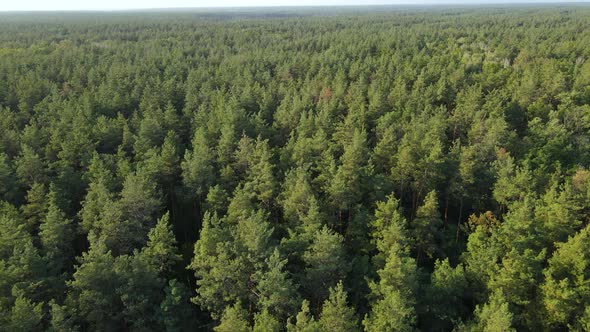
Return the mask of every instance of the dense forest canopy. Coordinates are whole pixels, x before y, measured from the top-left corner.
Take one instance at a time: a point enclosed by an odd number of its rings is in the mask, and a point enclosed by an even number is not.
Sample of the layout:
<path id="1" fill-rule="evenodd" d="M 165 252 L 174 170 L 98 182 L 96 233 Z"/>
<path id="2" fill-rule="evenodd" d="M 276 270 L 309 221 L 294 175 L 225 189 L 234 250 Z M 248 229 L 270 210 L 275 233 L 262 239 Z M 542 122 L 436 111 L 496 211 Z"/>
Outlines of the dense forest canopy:
<path id="1" fill-rule="evenodd" d="M 409 8 L 287 9 L 231 11 L 0 14 L 0 330 L 5 331 L 386 331 L 535 331 L 590 330 L 590 6 L 563 6 L 484 8 Z"/>

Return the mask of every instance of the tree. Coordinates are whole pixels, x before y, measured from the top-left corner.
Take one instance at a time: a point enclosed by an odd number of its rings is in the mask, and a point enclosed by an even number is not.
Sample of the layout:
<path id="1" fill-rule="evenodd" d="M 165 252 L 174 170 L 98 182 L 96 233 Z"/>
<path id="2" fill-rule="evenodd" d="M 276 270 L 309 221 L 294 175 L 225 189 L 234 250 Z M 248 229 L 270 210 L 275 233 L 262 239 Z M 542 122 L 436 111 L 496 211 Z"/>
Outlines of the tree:
<path id="1" fill-rule="evenodd" d="M 398 150 L 394 157 L 393 166 L 391 170 L 391 176 L 394 181 L 399 186 L 399 197 L 404 197 L 408 188 L 412 190 L 412 210 L 415 210 L 418 202 L 422 199 L 423 195 L 434 190 L 441 176 L 438 171 L 444 162 L 443 153 L 443 138 L 445 125 L 446 121 L 439 110 L 431 112 L 423 112 L 419 115 L 413 118 L 404 128 L 404 134 L 399 144 Z"/>
<path id="2" fill-rule="evenodd" d="M 283 215 L 285 219 L 289 224 L 294 226 L 301 222 L 304 217 L 309 213 L 311 201 L 315 199 L 313 189 L 309 183 L 307 171 L 304 167 L 299 167 L 288 172 L 285 180 L 280 202 L 283 209 Z"/>
<path id="3" fill-rule="evenodd" d="M 22 184 L 26 186 L 31 186 L 35 183 L 45 183 L 46 177 L 45 164 L 41 158 L 33 149 L 26 145 L 23 144 L 21 154 L 15 161 L 15 168 L 17 177 Z"/>
<path id="4" fill-rule="evenodd" d="M 103 218 L 103 212 L 109 210 L 114 205 L 115 195 L 110 191 L 105 183 L 101 181 L 97 182 L 91 182 L 89 186 L 88 191 L 84 199 L 81 203 L 82 207 L 78 213 L 78 217 L 81 219 L 80 224 L 83 231 L 87 233 L 100 227 L 102 216 Z"/>
<path id="5" fill-rule="evenodd" d="M 92 244 L 90 249 L 81 257 L 71 280 L 67 284 L 69 289 L 68 296 L 65 303 L 68 308 L 74 308 L 81 327 L 94 330 L 115 329 L 123 325 L 133 330 L 144 330 L 151 326 L 159 326 L 158 306 L 153 303 L 162 303 L 165 286 L 158 277 L 158 271 L 150 265 L 137 253 L 133 255 L 122 255 L 114 257 L 103 242 L 99 241 Z"/>
<path id="6" fill-rule="evenodd" d="M 413 239 L 418 261 L 420 261 L 424 255 L 431 259 L 440 252 L 440 237 L 442 225 L 442 221 L 439 216 L 438 207 L 438 199 L 435 191 L 431 191 L 426 197 L 422 205 L 418 209 L 416 213 L 416 217 L 412 222 Z"/>
<path id="7" fill-rule="evenodd" d="M 8 157 L 5 153 L 0 153 L 0 199 L 7 200 L 14 200 L 17 193 L 18 187 L 17 183 L 12 166 Z"/>
<path id="8" fill-rule="evenodd" d="M 367 184 L 370 169 L 366 163 L 367 148 L 366 135 L 364 131 L 355 130 L 354 135 L 350 144 L 345 146 L 344 152 L 340 160 L 341 165 L 338 167 L 334 177 L 328 190 L 332 203 L 339 211 L 346 211 L 363 197 Z"/>
<path id="9" fill-rule="evenodd" d="M 178 142 L 178 137 L 174 131 L 169 131 L 165 138 L 161 148 L 160 158 L 161 160 L 160 180 L 164 187 L 168 187 L 168 192 L 172 189 L 171 186 L 173 186 L 177 180 L 178 176 L 180 173 L 180 163 L 177 150 Z"/>
<path id="10" fill-rule="evenodd" d="M 187 287 L 175 279 L 171 279 L 165 289 L 165 299 L 160 303 L 159 319 L 167 332 L 182 331 L 193 328 L 195 323 L 193 310 L 190 306 L 189 297 L 189 291 Z"/>
<path id="11" fill-rule="evenodd" d="M 505 301 L 501 292 L 496 292 L 492 294 L 489 302 L 482 307 L 477 306 L 475 313 L 476 321 L 473 327 L 475 331 L 493 332 L 516 331 L 512 326 L 512 320 L 513 316 L 509 309 L 509 304 Z"/>
<path id="12" fill-rule="evenodd" d="M 347 295 L 343 288 L 341 280 L 335 287 L 331 288 L 329 298 L 323 303 L 321 316 L 318 322 L 322 329 L 322 330 L 339 332 L 354 331 L 358 331 L 358 321 L 355 315 L 355 310 L 347 305 Z"/>
<path id="13" fill-rule="evenodd" d="M 55 332 L 61 331 L 68 332 L 74 332 L 80 330 L 80 326 L 76 324 L 76 308 L 71 308 L 65 305 L 58 305 L 55 301 L 51 301 L 49 305 L 50 305 L 50 310 L 51 320 L 50 325 L 48 330 Z"/>
<path id="14" fill-rule="evenodd" d="M 123 313 L 121 300 L 117 295 L 117 289 L 120 285 L 120 279 L 118 278 L 114 269 L 115 259 L 103 243 L 98 242 L 92 246 L 89 251 L 83 254 L 80 260 L 80 264 L 76 269 L 73 275 L 73 279 L 67 283 L 69 288 L 67 303 L 68 307 L 77 308 L 78 316 L 87 328 L 99 330 L 112 329 L 117 327 L 122 319 Z"/>
<path id="15" fill-rule="evenodd" d="M 159 273 L 164 274 L 171 272 L 176 264 L 183 259 L 177 251 L 177 242 L 173 233 L 170 223 L 169 213 L 165 213 L 158 221 L 155 227 L 149 232 L 147 245 L 143 248 L 142 255 L 147 261 L 159 271 Z"/>
<path id="16" fill-rule="evenodd" d="M 192 150 L 187 150 L 181 165 L 184 184 L 193 191 L 194 195 L 200 197 L 206 194 L 210 184 L 215 180 L 214 165 L 214 156 L 204 130 L 198 128 L 195 132 L 192 142 Z"/>
<path id="17" fill-rule="evenodd" d="M 373 258 L 373 263 L 377 270 L 382 268 L 389 252 L 395 248 L 409 249 L 410 244 L 407 223 L 401 212 L 401 208 L 398 201 L 393 194 L 387 196 L 387 201 L 383 201 L 377 202 L 374 221 L 372 223 L 372 238 L 376 245 L 378 252 Z"/>
<path id="18" fill-rule="evenodd" d="M 500 149 L 497 153 L 497 160 L 493 165 L 496 170 L 497 176 L 496 174 L 497 179 L 494 185 L 493 194 L 495 200 L 503 206 L 508 206 L 513 202 L 517 200 L 521 200 L 529 193 L 534 185 L 533 179 L 528 169 L 526 168 L 519 168 L 515 165 L 513 156 L 511 157 L 510 153 L 503 149 Z"/>
<path id="19" fill-rule="evenodd" d="M 147 241 L 149 231 L 156 223 L 156 214 L 160 209 L 160 204 L 159 196 L 154 183 L 151 183 L 146 177 L 139 174 L 129 174 L 126 178 L 119 199 L 111 206 L 104 205 L 101 215 L 89 236 L 90 241 L 103 241 L 107 246 L 115 255 L 131 253 L 134 249 L 138 249 L 144 246 Z M 99 187 L 96 189 L 102 192 L 99 193 L 99 204 L 108 202 L 107 194 Z M 88 210 L 90 217 L 92 212 Z"/>
<path id="20" fill-rule="evenodd" d="M 47 201 L 46 197 L 47 193 L 46 188 L 43 184 L 38 183 L 34 183 L 31 187 L 26 196 L 27 204 L 21 206 L 21 210 L 27 222 L 28 231 L 32 231 L 38 228 L 42 220 L 44 219 L 47 212 Z"/>
<path id="21" fill-rule="evenodd" d="M 281 258 L 279 251 L 276 247 L 272 254 L 266 260 L 266 271 L 257 271 L 253 278 L 257 282 L 258 306 L 262 311 L 274 317 L 280 321 L 284 321 L 290 314 L 294 312 L 296 307 L 299 303 L 298 294 L 295 286 L 289 278 L 288 272 L 284 270 L 287 260 Z"/>
<path id="22" fill-rule="evenodd" d="M 535 219 L 543 225 L 543 235 L 548 247 L 557 242 L 565 242 L 569 236 L 573 236 L 580 227 L 581 223 L 578 217 L 578 205 L 573 198 L 572 188 L 568 185 L 558 190 L 557 185 L 553 184 L 542 197 L 538 202 L 535 208 Z"/>
<path id="23" fill-rule="evenodd" d="M 296 317 L 296 321 L 295 325 L 290 323 L 287 327 L 287 331 L 292 332 L 316 332 L 320 331 L 320 327 L 319 322 L 317 322 L 311 314 L 309 306 L 309 302 L 307 300 L 303 300 L 300 310 Z"/>
<path id="24" fill-rule="evenodd" d="M 336 285 L 339 281 L 344 279 L 349 270 L 349 266 L 346 260 L 346 254 L 343 245 L 343 238 L 339 234 L 335 233 L 325 226 L 321 230 L 316 232 L 313 242 L 304 254 L 303 258 L 306 265 L 305 272 L 305 281 L 304 286 L 308 294 L 318 303 L 324 300 L 329 295 L 328 290 Z"/>
<path id="25" fill-rule="evenodd" d="M 530 294 L 538 291 L 537 286 L 541 281 L 541 275 L 545 254 L 544 250 L 539 253 L 535 253 L 532 249 L 527 249 L 519 254 L 515 248 L 502 259 L 502 267 L 489 281 L 488 288 L 491 293 L 498 292 L 505 294 L 502 300 L 509 304 L 513 319 L 512 323 L 514 327 L 530 328 L 535 329 L 540 327 L 540 317 L 536 317 L 537 309 L 536 299 L 530 297 Z"/>
<path id="26" fill-rule="evenodd" d="M 250 191 L 256 195 L 257 200 L 261 202 L 266 207 L 268 207 L 273 199 L 275 194 L 277 185 L 273 174 L 274 166 L 271 159 L 271 152 L 267 140 L 263 140 L 259 137 L 254 148 L 248 158 L 248 169 L 244 186 L 245 190 Z"/>
<path id="27" fill-rule="evenodd" d="M 228 230 L 224 228 L 217 216 L 206 213 L 203 220 L 199 239 L 196 243 L 194 249 L 194 255 L 189 268 L 194 270 L 198 285 L 197 294 L 192 301 L 210 312 L 213 318 L 219 318 L 225 309 L 231 302 L 243 297 L 248 293 L 247 286 L 244 282 L 244 277 L 249 277 L 243 257 L 237 257 L 231 243 L 231 237 Z"/>
<path id="28" fill-rule="evenodd" d="M 228 306 L 224 311 L 221 317 L 221 321 L 219 325 L 214 328 L 214 331 L 219 332 L 250 332 L 251 328 L 247 317 L 247 313 L 242 307 L 239 302 L 232 306 Z"/>
<path id="29" fill-rule="evenodd" d="M 416 294 L 418 286 L 418 280 L 416 262 L 398 247 L 391 250 L 385 262 L 385 266 L 378 271 L 379 281 L 370 283 L 372 303 L 370 312 L 363 321 L 363 325 L 367 331 L 382 331 L 386 330 L 405 331 L 413 331 L 416 323 Z"/>
<path id="30" fill-rule="evenodd" d="M 586 260 L 589 254 L 590 232 L 590 226 L 587 226 L 574 236 L 570 237 L 567 242 L 563 243 L 557 245 L 557 249 L 553 255 L 548 261 L 548 266 L 544 271 L 545 281 L 541 287 L 543 298 L 543 303 L 547 313 L 546 319 L 549 327 L 558 328 L 571 328 L 578 327 L 578 322 L 585 313 L 585 306 L 590 300 L 590 291 L 587 285 L 589 278 Z"/>
<path id="31" fill-rule="evenodd" d="M 55 270 L 59 272 L 67 267 L 66 263 L 72 256 L 74 252 L 73 247 L 73 242 L 75 234 L 72 224 L 72 220 L 68 219 L 65 214 L 57 205 L 55 194 L 53 191 L 49 193 L 49 207 L 45 218 L 40 227 L 39 235 L 45 254 Z"/>
<path id="32" fill-rule="evenodd" d="M 10 317 L 10 321 L 7 326 L 7 330 L 18 332 L 25 332 L 38 330 L 42 328 L 43 310 L 43 303 L 39 303 L 35 304 L 25 297 L 21 295 L 16 297 L 14 305 L 11 310 Z"/>
<path id="33" fill-rule="evenodd" d="M 206 213 L 200 239 L 196 242 L 194 255 L 190 268 L 194 270 L 197 281 L 197 295 L 193 301 L 210 311 L 213 318 L 218 318 L 227 306 L 239 301 L 250 306 L 255 304 L 258 299 L 256 288 L 256 272 L 265 269 L 265 260 L 272 251 L 271 236 L 273 230 L 265 220 L 266 216 L 262 210 L 248 215 L 239 217 L 236 225 L 228 224 L 227 220 L 220 221 L 214 216 Z M 265 278 L 259 275 L 260 279 Z"/>
<path id="34" fill-rule="evenodd" d="M 274 317 L 265 309 L 261 312 L 256 314 L 254 317 L 254 325 L 252 331 L 254 332 L 281 331 L 281 326 L 278 320 Z"/>
<path id="35" fill-rule="evenodd" d="M 468 314 L 468 308 L 465 304 L 469 298 L 469 286 L 464 267 L 460 264 L 453 268 L 450 264 L 448 258 L 442 261 L 436 260 L 435 266 L 427 292 L 426 296 L 428 304 L 428 313 L 424 316 L 433 317 L 424 322 L 425 325 L 441 329 L 447 329 L 452 327 L 454 323 L 463 320 Z"/>

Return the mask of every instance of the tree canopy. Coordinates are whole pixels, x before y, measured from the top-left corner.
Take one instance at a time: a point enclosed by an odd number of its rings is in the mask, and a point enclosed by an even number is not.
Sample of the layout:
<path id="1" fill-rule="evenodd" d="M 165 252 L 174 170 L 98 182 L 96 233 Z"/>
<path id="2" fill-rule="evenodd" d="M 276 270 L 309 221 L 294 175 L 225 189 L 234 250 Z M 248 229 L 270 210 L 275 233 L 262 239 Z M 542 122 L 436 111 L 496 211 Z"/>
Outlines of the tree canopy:
<path id="1" fill-rule="evenodd" d="M 87 13 L 0 13 L 0 331 L 419 331 L 589 331 L 590 325 L 590 7 L 583 4 L 556 5 L 510 5 L 485 8 L 440 6 L 416 7 L 285 8 Z"/>

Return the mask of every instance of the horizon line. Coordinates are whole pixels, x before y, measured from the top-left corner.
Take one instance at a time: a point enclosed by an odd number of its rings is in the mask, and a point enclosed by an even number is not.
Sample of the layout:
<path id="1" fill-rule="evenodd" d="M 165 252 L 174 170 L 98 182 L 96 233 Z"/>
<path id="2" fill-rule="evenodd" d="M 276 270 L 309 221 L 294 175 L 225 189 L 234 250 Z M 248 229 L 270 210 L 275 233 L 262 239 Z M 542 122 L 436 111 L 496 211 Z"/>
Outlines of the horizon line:
<path id="1" fill-rule="evenodd" d="M 80 12 L 103 12 L 107 13 L 118 12 L 147 11 L 172 11 L 195 10 L 225 10 L 256 9 L 266 9 L 295 8 L 299 9 L 306 8 L 341 8 L 364 7 L 442 7 L 446 6 L 463 7 L 483 7 L 504 6 L 511 7 L 523 5 L 530 6 L 541 5 L 545 6 L 558 5 L 590 5 L 590 0 L 574 1 L 560 2 L 562 1 L 522 1 L 514 2 L 507 0 L 499 0 L 495 1 L 474 3 L 468 3 L 453 1 L 437 3 L 417 3 L 413 2 L 403 3 L 381 4 L 318 4 L 320 5 L 309 4 L 299 5 L 295 4 L 283 5 L 279 4 L 259 5 L 225 6 L 200 6 L 178 7 L 144 7 L 88 9 L 22 9 L 6 10 L 0 9 L 0 13 L 52 13 L 67 12 L 71 13 Z"/>

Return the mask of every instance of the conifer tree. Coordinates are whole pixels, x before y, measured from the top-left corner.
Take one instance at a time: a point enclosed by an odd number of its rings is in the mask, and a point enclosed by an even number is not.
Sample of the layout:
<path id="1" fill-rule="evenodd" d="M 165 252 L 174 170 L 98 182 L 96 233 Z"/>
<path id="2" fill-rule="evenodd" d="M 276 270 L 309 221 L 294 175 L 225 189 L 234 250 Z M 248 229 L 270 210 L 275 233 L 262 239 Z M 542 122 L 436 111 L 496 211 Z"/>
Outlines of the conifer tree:
<path id="1" fill-rule="evenodd" d="M 335 233 L 325 226 L 321 230 L 317 231 L 314 236 L 313 242 L 304 254 L 303 258 L 306 265 L 304 286 L 307 292 L 316 302 L 320 302 L 327 298 L 329 294 L 328 290 L 333 287 L 341 280 L 345 277 L 349 270 L 349 265 L 347 261 L 346 254 L 343 244 L 343 238 L 339 234 Z"/>
<path id="2" fill-rule="evenodd" d="M 289 323 L 287 327 L 287 332 L 316 332 L 320 331 L 320 325 L 311 314 L 309 305 L 309 301 L 303 300 L 300 311 L 297 315 L 295 320 L 295 324 Z"/>
<path id="3" fill-rule="evenodd" d="M 163 274 L 171 272 L 176 264 L 181 261 L 182 257 L 178 253 L 177 246 L 176 248 L 177 242 L 173 233 L 170 222 L 169 213 L 165 213 L 158 221 L 155 227 L 149 232 L 147 245 L 143 248 L 142 255 L 159 273 Z"/>
<path id="4" fill-rule="evenodd" d="M 419 262 L 424 256 L 432 258 L 440 252 L 440 236 L 442 225 L 442 221 L 439 216 L 438 207 L 438 199 L 435 191 L 431 191 L 426 197 L 422 205 L 418 209 L 416 213 L 416 217 L 412 222 L 413 241 Z"/>
<path id="5" fill-rule="evenodd" d="M 221 318 L 220 324 L 214 328 L 214 331 L 219 332 L 251 332 L 251 327 L 248 321 L 247 312 L 242 307 L 239 302 L 232 306 L 229 306 L 225 309 Z"/>
<path id="6" fill-rule="evenodd" d="M 590 292 L 587 286 L 588 278 L 587 260 L 589 249 L 588 243 L 590 242 L 590 226 L 587 226 L 574 236 L 569 238 L 567 242 L 558 244 L 558 249 L 548 261 L 548 267 L 544 270 L 545 281 L 541 287 L 543 298 L 543 303 L 547 314 L 546 319 L 548 327 L 559 328 L 581 328 L 578 324 L 585 313 L 585 304 L 587 304 L 590 298 Z"/>
<path id="7" fill-rule="evenodd" d="M 479 331 L 499 332 L 504 331 L 516 331 L 512 326 L 512 322 L 513 316 L 509 309 L 509 304 L 505 301 L 501 292 L 496 292 L 491 295 L 490 301 L 481 307 L 477 307 L 475 313 L 476 321 L 473 329 Z"/>
<path id="8" fill-rule="evenodd" d="M 287 260 L 281 258 L 279 251 L 276 247 L 272 254 L 266 260 L 266 271 L 257 271 L 253 278 L 257 281 L 256 292 L 258 295 L 257 305 L 262 311 L 266 311 L 281 321 L 285 321 L 288 316 L 294 312 L 299 302 L 298 294 L 296 289 L 285 268 Z"/>
<path id="9" fill-rule="evenodd" d="M 214 180 L 214 156 L 205 133 L 203 129 L 196 129 L 192 142 L 192 150 L 187 150 L 181 165 L 184 184 L 193 191 L 194 195 L 200 197 L 206 194 L 210 185 Z"/>
<path id="10" fill-rule="evenodd" d="M 349 306 L 347 302 L 347 295 L 343 288 L 341 280 L 335 287 L 331 288 L 329 298 L 323 303 L 321 316 L 318 322 L 322 329 L 326 331 L 345 332 L 358 331 L 358 321 L 355 315 L 354 309 Z"/>
<path id="11" fill-rule="evenodd" d="M 36 331 L 42 328 L 43 310 L 43 303 L 34 303 L 22 295 L 16 296 L 16 299 L 10 313 L 9 322 L 6 326 L 8 330 L 18 332 Z"/>
<path id="12" fill-rule="evenodd" d="M 66 263 L 73 256 L 73 243 L 75 232 L 72 225 L 72 221 L 66 217 L 65 213 L 61 211 L 56 202 L 55 192 L 49 192 L 49 208 L 46 216 L 40 227 L 39 235 L 45 254 L 55 270 L 60 271 L 66 267 Z"/>

